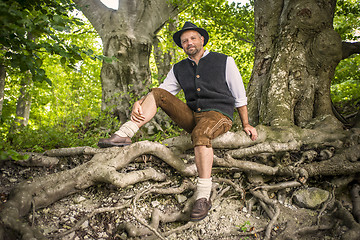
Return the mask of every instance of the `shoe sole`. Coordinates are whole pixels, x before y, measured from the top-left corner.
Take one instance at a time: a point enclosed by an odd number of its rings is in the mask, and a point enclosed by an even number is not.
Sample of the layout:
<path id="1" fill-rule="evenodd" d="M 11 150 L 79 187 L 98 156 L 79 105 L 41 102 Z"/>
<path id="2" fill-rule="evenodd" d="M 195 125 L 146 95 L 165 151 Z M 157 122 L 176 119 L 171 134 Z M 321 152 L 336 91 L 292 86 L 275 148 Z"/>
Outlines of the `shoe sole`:
<path id="1" fill-rule="evenodd" d="M 203 220 L 205 218 L 207 218 L 205 217 L 209 214 L 206 214 L 205 216 L 198 218 L 191 218 L 190 216 L 190 221 L 195 222 L 197 222 Z"/>
<path id="2" fill-rule="evenodd" d="M 201 221 L 202 220 L 208 216 L 209 211 L 210 211 L 212 206 L 210 206 L 206 215 L 205 216 L 197 217 L 191 217 L 190 215 L 190 221 L 195 222 Z"/>
<path id="3" fill-rule="evenodd" d="M 103 143 L 98 143 L 98 146 L 101 148 L 117 147 L 122 147 L 127 146 L 132 144 L 130 143 L 121 143 L 117 144 Z"/>

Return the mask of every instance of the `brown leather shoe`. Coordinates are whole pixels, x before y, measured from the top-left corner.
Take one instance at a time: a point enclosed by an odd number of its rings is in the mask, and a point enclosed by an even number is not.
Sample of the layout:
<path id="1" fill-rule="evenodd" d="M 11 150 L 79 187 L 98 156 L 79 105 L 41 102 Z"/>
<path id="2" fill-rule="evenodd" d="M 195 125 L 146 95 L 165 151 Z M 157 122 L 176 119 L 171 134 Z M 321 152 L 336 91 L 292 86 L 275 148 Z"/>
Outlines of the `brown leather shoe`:
<path id="1" fill-rule="evenodd" d="M 199 221 L 203 219 L 207 216 L 208 212 L 211 208 L 212 207 L 211 203 L 211 199 L 207 200 L 206 198 L 201 198 L 197 200 L 196 200 L 191 213 L 190 218 L 191 221 Z"/>
<path id="2" fill-rule="evenodd" d="M 131 139 L 128 137 L 121 137 L 115 134 L 111 134 L 113 135 L 109 138 L 105 139 L 100 139 L 98 143 L 98 146 L 101 148 L 105 148 L 117 146 L 120 147 L 124 146 L 129 145 L 132 143 Z"/>

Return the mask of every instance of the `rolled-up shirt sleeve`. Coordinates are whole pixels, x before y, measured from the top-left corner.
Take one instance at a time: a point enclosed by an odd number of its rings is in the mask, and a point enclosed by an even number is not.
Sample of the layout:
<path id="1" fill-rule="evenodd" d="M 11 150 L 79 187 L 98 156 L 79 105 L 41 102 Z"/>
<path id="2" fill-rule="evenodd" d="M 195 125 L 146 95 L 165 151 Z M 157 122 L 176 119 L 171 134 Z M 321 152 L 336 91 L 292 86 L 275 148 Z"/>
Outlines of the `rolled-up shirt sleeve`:
<path id="1" fill-rule="evenodd" d="M 235 99 L 235 106 L 236 108 L 247 105 L 247 100 L 245 88 L 242 79 L 241 75 L 239 71 L 233 58 L 228 56 L 227 60 L 226 69 L 226 81 L 228 85 L 230 91 Z"/>
<path id="2" fill-rule="evenodd" d="M 176 95 L 181 89 L 181 87 L 176 78 L 174 74 L 173 67 L 172 67 L 168 74 L 163 83 L 159 85 L 159 88 L 163 89 L 169 92 L 174 95 Z"/>

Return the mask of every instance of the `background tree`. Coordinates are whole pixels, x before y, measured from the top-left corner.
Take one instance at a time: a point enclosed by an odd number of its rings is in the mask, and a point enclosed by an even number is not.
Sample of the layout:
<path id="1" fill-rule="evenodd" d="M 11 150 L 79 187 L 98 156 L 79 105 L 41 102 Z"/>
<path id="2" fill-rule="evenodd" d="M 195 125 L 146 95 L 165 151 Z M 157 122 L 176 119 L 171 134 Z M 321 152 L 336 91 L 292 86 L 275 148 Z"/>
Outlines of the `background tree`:
<path id="1" fill-rule="evenodd" d="M 177 15 L 178 9 L 175 5 L 171 5 L 169 1 L 153 0 L 149 1 L 127 0 L 119 1 L 119 6 L 117 10 L 109 9 L 98 0 L 85 1 L 83 0 L 74 0 L 80 6 L 83 13 L 87 17 L 98 33 L 103 43 L 103 54 L 108 57 L 113 59 L 114 61 L 103 62 L 101 73 L 102 89 L 102 110 L 110 112 L 119 118 L 122 123 L 130 117 L 130 104 L 133 98 L 139 98 L 150 83 L 150 75 L 149 60 L 153 42 L 156 34 L 168 19 Z"/>
<path id="2" fill-rule="evenodd" d="M 256 44 L 255 59 L 252 77 L 249 87 L 249 111 L 252 124 L 260 123 L 275 126 L 287 126 L 296 125 L 302 127 L 308 126 L 315 121 L 323 121 L 327 120 L 327 124 L 340 127 L 332 112 L 330 93 L 330 85 L 334 75 L 335 69 L 341 59 L 346 58 L 354 53 L 359 53 L 360 48 L 348 47 L 354 45 L 342 41 L 339 34 L 333 29 L 333 20 L 337 1 L 295 1 L 287 2 L 257 1 L 255 5 L 255 40 Z"/>
<path id="3" fill-rule="evenodd" d="M 2 26 L 0 60 L 2 64 L 0 92 L 1 98 L 1 110 L 0 131 L 1 139 L 0 152 L 20 148 L 41 151 L 46 146 L 68 146 L 67 144 L 75 144 L 78 137 L 69 142 L 59 139 L 70 134 L 75 137 L 78 133 L 72 132 L 79 126 L 91 119 L 99 116 L 101 93 L 99 77 L 98 64 L 95 59 L 105 59 L 101 56 L 100 46 L 96 32 L 87 24 L 82 21 L 74 11 L 76 6 L 69 1 L 43 1 L 37 2 L 1 1 L 1 16 L 0 21 Z M 17 115 L 19 115 L 19 121 L 31 121 L 27 128 L 21 128 L 11 132 L 14 127 L 14 122 Z M 30 104 L 23 104 L 26 95 L 26 103 L 32 103 L 32 110 L 29 117 L 17 113 L 22 112 L 29 114 L 29 110 Z M 29 38 L 30 35 L 37 36 L 36 42 Z M 85 120 L 75 123 L 80 117 Z"/>
<path id="4" fill-rule="evenodd" d="M 0 65 L 0 122 L 2 117 L 2 113 L 4 98 L 4 93 L 5 83 L 6 73 L 5 66 L 1 64 Z"/>

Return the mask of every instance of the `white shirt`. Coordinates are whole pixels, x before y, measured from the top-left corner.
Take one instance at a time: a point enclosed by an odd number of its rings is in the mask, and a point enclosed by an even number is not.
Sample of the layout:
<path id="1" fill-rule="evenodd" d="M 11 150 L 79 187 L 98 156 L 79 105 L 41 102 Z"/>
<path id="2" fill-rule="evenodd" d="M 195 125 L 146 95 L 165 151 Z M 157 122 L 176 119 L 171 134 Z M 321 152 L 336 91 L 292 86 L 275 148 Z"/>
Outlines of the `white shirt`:
<path id="1" fill-rule="evenodd" d="M 228 55 L 226 65 L 226 81 L 230 91 L 235 99 L 235 106 L 236 108 L 247 105 L 247 99 L 245 89 L 242 78 L 233 58 Z M 173 66 L 167 75 L 167 76 L 162 84 L 160 84 L 159 88 L 163 89 L 169 92 L 174 95 L 175 95 L 182 89 L 176 78 L 174 74 Z M 202 58 L 206 56 L 209 52 L 207 49 L 203 54 Z"/>

